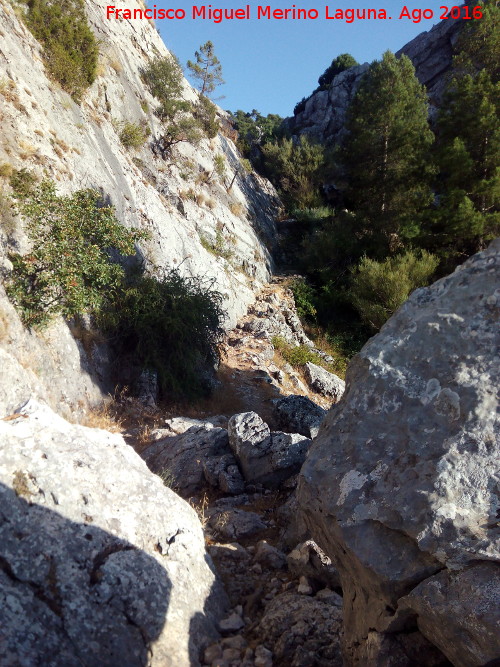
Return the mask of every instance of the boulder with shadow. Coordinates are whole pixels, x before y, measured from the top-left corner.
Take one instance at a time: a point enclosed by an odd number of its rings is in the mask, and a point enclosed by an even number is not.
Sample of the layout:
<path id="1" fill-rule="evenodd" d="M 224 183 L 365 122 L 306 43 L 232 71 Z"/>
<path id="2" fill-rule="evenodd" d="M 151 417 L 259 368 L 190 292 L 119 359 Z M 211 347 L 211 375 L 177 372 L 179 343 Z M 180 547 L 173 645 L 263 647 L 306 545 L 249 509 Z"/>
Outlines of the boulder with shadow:
<path id="1" fill-rule="evenodd" d="M 120 435 L 69 423 L 44 406 L 32 401 L 0 424 L 0 665 L 100 666 L 199 666 L 199 654 L 217 635 L 217 626 L 226 605 L 225 595 L 205 551 L 202 529 L 195 511 L 157 478 Z"/>

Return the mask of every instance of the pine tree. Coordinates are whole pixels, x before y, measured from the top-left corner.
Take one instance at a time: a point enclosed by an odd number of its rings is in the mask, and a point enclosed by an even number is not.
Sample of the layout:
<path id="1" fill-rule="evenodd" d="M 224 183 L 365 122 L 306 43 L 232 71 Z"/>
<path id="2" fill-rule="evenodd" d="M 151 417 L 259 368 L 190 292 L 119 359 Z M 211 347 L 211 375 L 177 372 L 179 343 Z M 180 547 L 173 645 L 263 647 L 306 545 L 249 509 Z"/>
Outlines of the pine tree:
<path id="1" fill-rule="evenodd" d="M 489 74 L 484 69 L 475 77 L 468 75 L 454 80 L 445 98 L 438 125 L 438 152 L 440 168 L 440 176 L 438 187 L 440 194 L 440 205 L 435 217 L 434 240 L 441 252 L 455 263 L 478 251 L 500 231 L 500 83 L 493 83 Z"/>
<path id="2" fill-rule="evenodd" d="M 433 141 L 433 135 L 428 124 L 427 98 L 424 87 L 418 82 L 413 65 L 405 55 L 398 59 L 389 51 L 384 54 L 382 61 L 372 63 L 363 79 L 348 112 L 347 125 L 348 134 L 340 153 L 341 163 L 344 170 L 346 206 L 354 215 L 353 231 L 357 238 L 360 253 L 380 260 L 390 253 L 401 249 L 420 233 L 420 216 L 433 198 L 429 183 L 433 171 L 429 163 L 429 149 Z"/>
<path id="3" fill-rule="evenodd" d="M 483 19 L 472 22 L 464 28 L 457 43 L 459 51 L 454 60 L 454 76 L 445 94 L 437 125 L 437 151 L 440 173 L 437 188 L 439 195 L 439 206 L 434 217 L 433 236 L 430 241 L 447 260 L 448 269 L 484 247 L 486 243 L 500 233 L 500 55 L 500 8 L 495 1 L 483 5 Z"/>
<path id="4" fill-rule="evenodd" d="M 222 76 L 222 68 L 220 62 L 214 52 L 214 46 L 211 41 L 207 41 L 204 45 L 200 46 L 200 50 L 195 52 L 196 62 L 189 60 L 187 66 L 195 80 L 199 82 L 200 86 L 200 91 L 202 95 L 209 95 L 214 91 L 216 87 L 224 83 Z"/>
<path id="5" fill-rule="evenodd" d="M 500 78 L 500 3 L 496 0 L 484 0 L 480 2 L 469 0 L 468 4 L 481 8 L 482 18 L 478 20 L 465 21 L 458 39 L 455 45 L 455 50 L 457 54 L 454 59 L 454 69 L 459 73 L 468 73 L 474 76 L 482 69 L 487 70 L 494 82 L 498 82 Z"/>

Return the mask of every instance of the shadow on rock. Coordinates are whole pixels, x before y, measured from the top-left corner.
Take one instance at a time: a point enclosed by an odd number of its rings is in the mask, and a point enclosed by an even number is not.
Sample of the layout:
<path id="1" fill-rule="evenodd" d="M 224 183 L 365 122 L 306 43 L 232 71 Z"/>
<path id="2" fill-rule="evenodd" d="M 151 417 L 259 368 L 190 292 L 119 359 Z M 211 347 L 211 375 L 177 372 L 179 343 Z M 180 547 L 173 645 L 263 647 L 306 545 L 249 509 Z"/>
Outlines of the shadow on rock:
<path id="1" fill-rule="evenodd" d="M 93 525 L 74 522 L 53 511 L 23 499 L 23 479 L 19 476 L 14 481 L 16 491 L 0 484 L 0 664 L 41 664 L 68 667 L 72 665 L 102 666 L 109 665 L 134 666 L 148 664 L 151 644 L 161 635 L 167 613 L 172 585 L 165 570 L 150 556 L 135 546 Z"/>

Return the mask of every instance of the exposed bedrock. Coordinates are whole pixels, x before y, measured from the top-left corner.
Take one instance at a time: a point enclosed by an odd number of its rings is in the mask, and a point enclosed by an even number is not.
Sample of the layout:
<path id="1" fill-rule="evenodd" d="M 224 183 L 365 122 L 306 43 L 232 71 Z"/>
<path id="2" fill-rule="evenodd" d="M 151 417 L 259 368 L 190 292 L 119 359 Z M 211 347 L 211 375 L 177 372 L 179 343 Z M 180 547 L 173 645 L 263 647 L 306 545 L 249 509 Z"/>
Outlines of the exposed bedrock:
<path id="1" fill-rule="evenodd" d="M 500 657 L 499 498 L 499 463 L 498 390 L 500 375 L 500 239 L 472 258 L 450 275 L 427 288 L 417 290 L 355 358 L 347 372 L 346 391 L 342 400 L 331 409 L 309 451 L 299 479 L 298 497 L 311 535 L 339 569 L 344 593 L 345 632 L 343 649 L 346 665 L 388 665 L 387 656 L 397 647 L 399 665 L 412 665 L 416 640 L 407 640 L 416 629 L 454 664 L 463 667 L 481 666 Z"/>

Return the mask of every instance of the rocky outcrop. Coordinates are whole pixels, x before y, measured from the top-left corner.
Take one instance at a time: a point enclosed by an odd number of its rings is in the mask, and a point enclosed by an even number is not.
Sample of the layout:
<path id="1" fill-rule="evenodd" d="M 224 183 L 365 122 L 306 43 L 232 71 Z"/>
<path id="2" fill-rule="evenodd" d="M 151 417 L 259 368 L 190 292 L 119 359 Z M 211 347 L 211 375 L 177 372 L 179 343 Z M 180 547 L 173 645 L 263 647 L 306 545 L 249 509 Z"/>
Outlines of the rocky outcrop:
<path id="1" fill-rule="evenodd" d="M 225 596 L 205 552 L 201 525 L 194 510 L 163 484 L 119 435 L 70 424 L 45 407 L 32 400 L 15 415 L 0 420 L 0 628 L 0 664 L 48 664 L 58 667 L 77 665 L 157 665 L 173 667 L 199 665 L 199 651 L 217 636 L 217 622 L 224 612 Z"/>
<path id="2" fill-rule="evenodd" d="M 82 343 L 74 337 L 66 324 L 62 321 L 54 322 L 50 328 L 43 332 L 27 331 L 23 326 L 13 306 L 8 300 L 0 284 L 0 366 L 2 375 L 0 383 L 0 414 L 9 414 L 30 397 L 49 403 L 65 417 L 83 416 L 88 405 L 100 402 L 104 393 L 114 390 L 107 373 L 103 372 L 106 366 L 105 348 L 95 349 L 91 355 L 87 355 Z"/>
<path id="3" fill-rule="evenodd" d="M 254 412 L 249 412 L 235 415 L 229 420 L 228 427 L 229 443 L 234 455 L 238 461 L 246 481 L 255 484 L 262 484 L 270 488 L 276 488 L 285 480 L 298 472 L 303 462 L 311 440 L 299 434 L 294 434 L 278 432 L 271 432 L 267 424 Z"/>
<path id="4" fill-rule="evenodd" d="M 344 596 L 345 628 L 344 654 L 347 665 L 381 665 L 399 641 L 402 664 L 411 664 L 409 633 L 417 629 L 456 665 L 471 667 L 488 663 L 500 655 L 499 635 L 492 630 L 500 622 L 498 465 L 500 457 L 500 433 L 498 419 L 500 283 L 500 239 L 486 250 L 472 257 L 450 276 L 414 292 L 410 298 L 351 362 L 344 399 L 330 411 L 311 449 L 301 473 L 298 495 L 309 530 L 340 572 Z M 401 649 L 402 630 L 406 635 L 406 648 Z"/>
<path id="5" fill-rule="evenodd" d="M 347 110 L 369 65 L 365 63 L 342 72 L 333 79 L 329 89 L 313 93 L 308 99 L 302 112 L 286 120 L 287 127 L 294 135 L 307 134 L 319 142 L 338 143 L 343 137 Z M 423 32 L 397 52 L 397 56 L 406 55 L 413 61 L 419 81 L 426 86 L 429 95 L 430 111 L 432 117 L 435 112 L 435 107 L 440 103 L 447 81 L 447 75 L 451 70 L 453 47 L 463 23 L 460 19 L 444 19 L 427 32 Z"/>
<path id="6" fill-rule="evenodd" d="M 163 437 L 143 450 L 141 455 L 151 470 L 160 476 L 167 475 L 171 480 L 171 484 L 182 496 L 186 497 L 202 488 L 207 482 L 203 469 L 208 466 L 211 481 L 216 485 L 219 476 L 227 467 L 236 463 L 228 446 L 228 435 L 226 429 L 214 427 L 208 422 L 198 426 L 194 425 L 189 428 L 183 433 L 170 437 Z M 221 458 L 231 456 L 231 460 L 226 460 L 226 465 L 216 473 L 214 468 L 214 464 L 222 465 Z"/>

